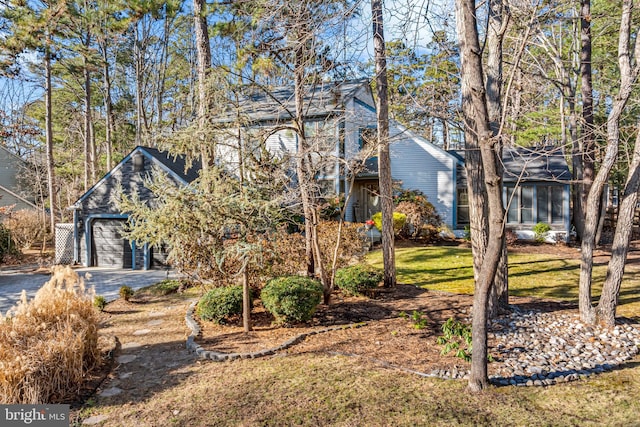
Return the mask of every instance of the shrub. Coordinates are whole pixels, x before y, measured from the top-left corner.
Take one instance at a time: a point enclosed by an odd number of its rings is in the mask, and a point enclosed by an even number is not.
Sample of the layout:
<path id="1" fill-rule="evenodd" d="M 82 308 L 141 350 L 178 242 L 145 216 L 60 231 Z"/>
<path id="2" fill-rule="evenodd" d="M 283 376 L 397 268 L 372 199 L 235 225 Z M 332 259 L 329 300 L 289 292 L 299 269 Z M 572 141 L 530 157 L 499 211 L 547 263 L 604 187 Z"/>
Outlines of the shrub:
<path id="1" fill-rule="evenodd" d="M 446 355 L 453 351 L 455 352 L 455 356 L 463 359 L 466 361 L 471 361 L 472 345 L 472 333 L 471 326 L 455 320 L 453 318 L 449 318 L 442 326 L 443 335 L 437 338 L 437 344 L 444 346 L 441 352 L 442 355 Z"/>
<path id="2" fill-rule="evenodd" d="M 100 312 L 104 311 L 105 308 L 107 304 L 107 299 L 103 296 L 95 296 L 93 300 L 93 304 Z"/>
<path id="3" fill-rule="evenodd" d="M 400 232 L 402 237 L 413 239 L 417 239 L 436 240 L 442 224 L 440 216 L 436 212 L 434 206 L 424 198 L 418 198 L 416 202 L 407 201 L 403 201 L 398 204 L 395 211 L 406 215 L 406 223 Z"/>
<path id="4" fill-rule="evenodd" d="M 359 224 L 344 222 L 342 229 L 342 234 L 338 253 L 337 268 L 345 267 L 353 262 L 360 261 L 366 253 L 364 246 L 363 235 L 358 231 Z M 330 270 L 338 234 L 339 222 L 335 221 L 323 221 L 318 226 L 319 245 L 323 256 L 323 264 L 326 270 Z"/>
<path id="5" fill-rule="evenodd" d="M 533 228 L 534 235 L 535 241 L 536 241 L 541 243 L 545 241 L 549 231 L 551 230 L 551 228 L 549 224 L 542 222 L 538 222 Z"/>
<path id="6" fill-rule="evenodd" d="M 130 299 L 134 294 L 134 290 L 130 287 L 125 285 L 126 286 L 121 286 L 119 290 L 119 296 L 126 301 L 129 301 Z"/>
<path id="7" fill-rule="evenodd" d="M 397 236 L 406 223 L 407 217 L 404 213 L 394 212 L 393 215 L 393 225 L 394 232 Z M 378 212 L 372 216 L 372 220 L 373 220 L 376 228 L 380 231 L 382 230 L 382 213 Z"/>
<path id="8" fill-rule="evenodd" d="M 338 220 L 340 216 L 341 211 L 344 207 L 344 195 L 331 195 L 333 196 L 328 196 L 320 200 L 320 204 L 318 208 L 321 220 Z"/>
<path id="9" fill-rule="evenodd" d="M 215 288 L 209 291 L 199 300 L 197 308 L 197 313 L 200 319 L 214 321 L 217 323 L 222 324 L 229 320 L 233 316 L 242 315 L 243 291 L 242 286 L 235 285 Z"/>
<path id="10" fill-rule="evenodd" d="M 93 292 L 85 291 L 83 280 L 69 267 L 57 267 L 49 281 L 39 290 L 31 301 L 27 301 L 26 293 L 23 294 L 21 302 L 13 309 L 10 315 L 0 321 L 0 402 L 7 404 L 37 404 L 52 403 L 71 392 L 76 392 L 86 377 L 88 372 L 95 367 L 100 360 L 98 345 L 98 317 L 93 305 Z"/>
<path id="11" fill-rule="evenodd" d="M 270 280 L 261 292 L 261 298 L 265 309 L 273 315 L 278 323 L 296 323 L 305 322 L 311 319 L 316 308 L 321 301 L 323 294 L 323 289 L 321 284 L 317 281 L 313 279 L 301 276 L 284 276 Z"/>
<path id="12" fill-rule="evenodd" d="M 304 236 L 298 232 L 288 232 L 285 227 L 262 242 L 265 269 L 261 273 L 269 277 L 275 277 L 299 274 L 306 270 L 305 245 Z M 359 261 L 365 254 L 363 238 L 358 231 L 358 224 L 344 222 L 337 262 L 337 268 L 346 266 L 355 261 Z M 323 265 L 328 272 L 331 267 L 332 259 L 338 234 L 339 223 L 335 221 L 321 221 L 318 226 L 318 235 Z"/>
<path id="13" fill-rule="evenodd" d="M 15 212 L 11 212 L 7 218 L 3 222 L 6 227 L 11 233 L 12 239 L 20 249 L 27 249 L 39 238 L 45 233 L 45 228 L 37 212 L 30 210 L 19 210 Z"/>
<path id="14" fill-rule="evenodd" d="M 471 241 L 471 229 L 470 225 L 465 225 L 464 228 L 464 232 L 463 239 L 466 241 Z"/>
<path id="15" fill-rule="evenodd" d="M 0 223 L 0 263 L 6 255 L 16 254 L 17 250 L 16 245 L 13 240 L 10 232 L 8 228 L 2 223 Z"/>
<path id="16" fill-rule="evenodd" d="M 335 283 L 344 293 L 351 295 L 361 295 L 368 290 L 376 288 L 383 278 L 383 272 L 372 266 L 360 264 L 340 269 L 336 272 Z"/>

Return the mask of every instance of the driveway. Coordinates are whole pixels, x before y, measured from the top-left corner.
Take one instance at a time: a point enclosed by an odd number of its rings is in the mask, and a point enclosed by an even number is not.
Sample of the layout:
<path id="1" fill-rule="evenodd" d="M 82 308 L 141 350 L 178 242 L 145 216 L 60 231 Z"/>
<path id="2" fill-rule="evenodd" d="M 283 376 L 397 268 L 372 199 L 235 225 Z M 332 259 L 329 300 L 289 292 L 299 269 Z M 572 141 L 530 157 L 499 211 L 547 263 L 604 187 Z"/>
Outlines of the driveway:
<path id="1" fill-rule="evenodd" d="M 102 295 L 109 301 L 117 298 L 121 286 L 126 285 L 135 290 L 158 282 L 167 278 L 172 279 L 176 277 L 174 272 L 163 269 L 147 270 L 133 270 L 111 269 L 95 267 L 74 269 L 78 274 L 84 278 L 86 287 L 94 286 L 97 295 Z M 31 271 L 11 270 L 0 271 L 0 313 L 4 314 L 19 301 L 22 290 L 25 289 L 30 300 L 36 292 L 49 278 L 49 274 L 35 273 Z"/>

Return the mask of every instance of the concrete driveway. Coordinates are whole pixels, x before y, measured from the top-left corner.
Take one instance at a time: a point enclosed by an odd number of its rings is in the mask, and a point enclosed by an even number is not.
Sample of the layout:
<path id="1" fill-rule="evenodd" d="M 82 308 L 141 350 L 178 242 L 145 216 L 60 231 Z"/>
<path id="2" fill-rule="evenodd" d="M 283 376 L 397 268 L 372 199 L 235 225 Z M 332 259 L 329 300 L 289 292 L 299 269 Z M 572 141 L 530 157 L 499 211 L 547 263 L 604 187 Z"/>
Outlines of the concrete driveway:
<path id="1" fill-rule="evenodd" d="M 94 286 L 97 295 L 103 295 L 108 301 L 118 298 L 120 286 L 126 285 L 135 290 L 158 282 L 167 278 L 176 279 L 174 272 L 163 269 L 149 270 L 126 270 L 92 267 L 88 268 L 78 268 L 74 270 L 84 278 L 86 287 Z M 36 273 L 26 270 L 2 270 L 0 274 L 0 311 L 3 315 L 19 301 L 22 290 L 26 290 L 29 299 L 33 298 L 36 292 L 49 278 L 49 274 Z"/>

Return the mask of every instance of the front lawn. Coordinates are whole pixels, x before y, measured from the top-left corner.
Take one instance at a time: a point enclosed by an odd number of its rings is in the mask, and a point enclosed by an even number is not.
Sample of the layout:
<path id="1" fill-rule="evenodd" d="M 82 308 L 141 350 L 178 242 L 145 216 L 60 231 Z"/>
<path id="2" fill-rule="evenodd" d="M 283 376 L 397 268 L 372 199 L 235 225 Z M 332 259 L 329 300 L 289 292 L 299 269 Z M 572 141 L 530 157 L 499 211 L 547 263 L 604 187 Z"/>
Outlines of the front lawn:
<path id="1" fill-rule="evenodd" d="M 509 253 L 509 281 L 510 295 L 519 296 L 528 296 L 573 302 L 577 302 L 580 263 L 577 250 L 567 248 L 558 252 L 554 246 L 548 245 L 548 253 L 529 252 L 525 246 L 514 253 Z M 429 289 L 457 293 L 472 294 L 474 287 L 471 249 L 463 247 L 443 246 L 416 247 L 400 247 L 396 250 L 397 282 L 411 284 Z M 631 262 L 627 267 L 621 289 L 618 316 L 637 317 L 640 312 L 640 268 Z M 594 263 L 593 301 L 597 303 L 606 271 L 606 257 L 597 257 Z M 382 268 L 382 251 L 374 251 L 368 257 L 369 262 Z"/>

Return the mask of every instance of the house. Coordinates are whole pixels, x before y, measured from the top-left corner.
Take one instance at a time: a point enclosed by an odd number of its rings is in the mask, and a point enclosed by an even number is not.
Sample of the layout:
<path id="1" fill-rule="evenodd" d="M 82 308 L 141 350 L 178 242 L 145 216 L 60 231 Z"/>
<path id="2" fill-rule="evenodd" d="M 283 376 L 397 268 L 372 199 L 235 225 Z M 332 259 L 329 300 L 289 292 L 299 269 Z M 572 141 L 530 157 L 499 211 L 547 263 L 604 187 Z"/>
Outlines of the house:
<path id="1" fill-rule="evenodd" d="M 326 157 L 326 163 L 317 168 L 316 178 L 323 192 L 329 195 L 352 193 L 346 211 L 346 221 L 364 222 L 380 209 L 378 201 L 378 171 L 376 154 L 367 148 L 375 138 L 377 123 L 375 105 L 369 79 L 361 79 L 337 83 L 324 83 L 304 87 L 304 101 L 305 133 L 317 158 Z M 533 238 L 532 227 L 539 222 L 548 223 L 552 229 L 549 235 L 552 239 L 568 241 L 571 229 L 570 216 L 570 173 L 561 148 L 547 147 L 532 149 L 519 147 L 504 150 L 504 202 L 507 209 L 507 226 L 523 238 Z M 390 124 L 390 150 L 392 179 L 405 189 L 422 191 L 433 205 L 447 227 L 461 235 L 469 220 L 469 207 L 464 169 L 464 157 L 457 153 L 444 150 L 392 120 Z M 295 156 L 298 146 L 297 135 L 291 128 L 290 124 L 295 116 L 294 92 L 292 87 L 279 87 L 269 91 L 255 90 L 243 93 L 231 110 L 222 112 L 215 120 L 217 124 L 230 123 L 230 117 L 242 117 L 243 128 L 251 130 L 272 154 Z M 219 154 L 231 168 L 239 164 L 233 141 L 226 140 Z M 351 189 L 346 168 L 359 158 L 365 169 L 358 170 Z"/>
<path id="2" fill-rule="evenodd" d="M 200 167 L 197 163 L 187 169 L 184 157 L 174 157 L 155 148 L 138 146 L 74 203 L 71 207 L 73 211 L 73 246 L 74 261 L 84 265 L 117 268 L 148 269 L 154 265 L 163 263 L 166 256 L 159 248 L 151 248 L 148 244 L 138 245 L 121 236 L 128 216 L 119 210 L 117 201 L 120 194 L 128 196 L 136 192 L 141 200 L 154 200 L 151 191 L 145 187 L 144 182 L 155 173 L 164 173 L 177 185 L 187 185 L 197 178 Z"/>
<path id="3" fill-rule="evenodd" d="M 315 179 L 324 195 L 351 194 L 346 210 L 346 221 L 364 222 L 379 210 L 377 158 L 372 150 L 376 126 L 376 116 L 372 92 L 368 80 L 355 80 L 337 84 L 327 83 L 307 87 L 305 94 L 305 134 L 312 149 L 311 158 L 315 167 Z M 82 264 L 126 268 L 146 268 L 164 260 L 159 250 L 124 239 L 121 234 L 127 215 L 118 210 L 116 196 L 120 189 L 127 195 L 136 190 L 142 200 L 153 200 L 153 195 L 144 186 L 144 179 L 157 171 L 165 172 L 177 185 L 188 185 L 198 176 L 199 164 L 187 170 L 184 158 L 170 156 L 153 148 L 137 147 L 74 204 L 74 260 Z M 569 170 L 561 152 L 556 149 L 535 150 L 517 148 L 504 151 L 505 179 L 504 193 L 508 226 L 524 237 L 532 237 L 531 229 L 538 222 L 548 222 L 556 239 L 568 239 L 570 227 L 569 192 Z M 222 131 L 215 156 L 231 172 L 238 172 L 242 164 L 239 152 L 250 150 L 257 156 L 265 149 L 280 159 L 294 158 L 297 153 L 298 137 L 291 124 L 295 109 L 293 90 L 287 87 L 243 93 L 232 110 L 219 109 L 213 123 Z M 422 191 L 433 205 L 447 227 L 461 232 L 470 220 L 463 157 L 457 153 L 446 151 L 392 121 L 390 125 L 390 154 L 393 180 L 406 189 Z M 242 118 L 234 130 L 230 117 Z M 352 183 L 347 168 L 356 173 Z"/>
<path id="4" fill-rule="evenodd" d="M 27 163 L 22 159 L 14 154 L 5 147 L 0 144 L 0 207 L 14 206 L 13 210 L 32 209 L 37 209 L 35 202 L 35 197 L 28 192 L 27 187 L 22 183 L 20 178 L 28 167 Z"/>
<path id="5" fill-rule="evenodd" d="M 538 223 L 547 223 L 551 228 L 546 240 L 553 241 L 568 241 L 571 233 L 570 187 L 571 175 L 562 148 L 554 146 L 530 147 L 508 147 L 503 150 L 502 160 L 504 169 L 503 178 L 503 200 L 506 212 L 506 228 L 515 232 L 521 239 L 534 239 L 533 227 Z M 463 229 L 469 222 L 469 209 L 464 168 L 459 167 L 456 194 L 458 211 L 456 229 Z"/>
<path id="6" fill-rule="evenodd" d="M 325 82 L 304 87 L 304 100 L 305 134 L 313 152 L 312 157 L 318 161 L 316 179 L 325 195 L 351 194 L 346 211 L 346 221 L 364 222 L 379 210 L 377 158 L 369 148 L 373 146 L 377 124 L 375 105 L 369 79 L 361 79 L 337 83 Z M 392 121 L 390 125 L 390 148 L 392 179 L 406 189 L 421 190 L 434 206 L 446 225 L 453 229 L 456 223 L 455 212 L 456 166 L 463 163 L 458 156 L 447 152 Z M 267 91 L 249 89 L 239 96 L 237 103 L 230 109 L 221 111 L 214 121 L 218 125 L 229 123 L 236 117 L 242 117 L 245 150 L 250 139 L 263 142 L 266 149 L 274 155 L 283 156 L 296 156 L 299 138 L 290 125 L 295 115 L 295 103 L 293 87 L 280 87 Z M 233 170 L 239 167 L 237 143 L 228 138 L 219 145 L 218 158 L 224 159 L 224 163 Z M 365 165 L 363 170 L 358 169 L 351 189 L 347 169 L 358 163 Z"/>

